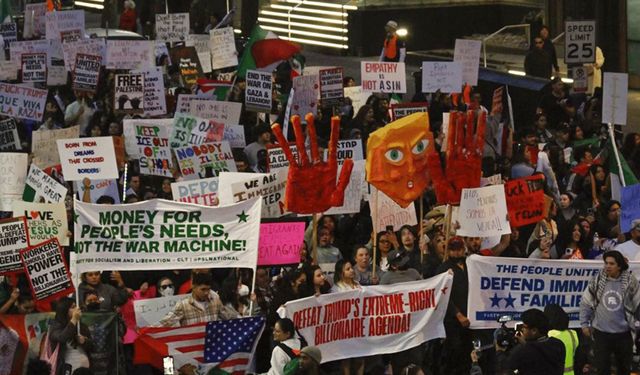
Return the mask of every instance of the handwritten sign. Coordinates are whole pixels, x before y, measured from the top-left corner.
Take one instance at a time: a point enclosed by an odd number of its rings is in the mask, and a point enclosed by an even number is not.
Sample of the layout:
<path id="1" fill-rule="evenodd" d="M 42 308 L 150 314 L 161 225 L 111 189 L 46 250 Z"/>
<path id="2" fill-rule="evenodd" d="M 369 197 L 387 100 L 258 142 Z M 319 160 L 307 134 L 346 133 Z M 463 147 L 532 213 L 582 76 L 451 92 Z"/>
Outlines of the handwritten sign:
<path id="1" fill-rule="evenodd" d="M 351 100 L 351 104 L 353 108 L 354 116 L 358 112 L 362 105 L 366 104 L 367 99 L 370 94 L 363 91 L 361 86 L 355 86 L 351 87 L 344 87 L 344 96 Z"/>
<path id="2" fill-rule="evenodd" d="M 19 252 L 29 246 L 27 226 L 27 222 L 25 217 L 15 217 L 10 219 L 0 220 L 0 274 L 15 273 L 23 270 Z"/>
<path id="3" fill-rule="evenodd" d="M 303 119 L 308 113 L 312 113 L 314 116 L 317 115 L 318 106 L 319 90 L 318 75 L 311 75 L 309 76 L 298 76 L 293 79 L 293 95 L 290 115 L 300 115 Z"/>
<path id="4" fill-rule="evenodd" d="M 133 301 L 136 324 L 139 327 L 145 327 L 154 325 L 172 310 L 176 304 L 178 302 L 186 297 L 185 295 L 173 295 L 175 296 L 153 298 L 151 299 L 142 299 Z"/>
<path id="5" fill-rule="evenodd" d="M 223 140 L 228 141 L 232 149 L 233 148 L 242 148 L 246 147 L 246 141 L 244 131 L 244 127 L 241 125 L 237 125 L 225 124 L 224 131 Z"/>
<path id="6" fill-rule="evenodd" d="M 320 69 L 319 71 L 320 93 L 320 98 L 323 106 L 334 106 L 341 105 L 344 97 L 343 78 L 343 67 L 336 67 L 338 68 Z"/>
<path id="7" fill-rule="evenodd" d="M 73 71 L 75 67 L 74 65 L 77 60 L 77 54 L 82 54 L 94 56 L 100 56 L 101 60 L 101 65 L 105 63 L 107 55 L 106 50 L 106 43 L 104 38 L 95 38 L 91 39 L 82 39 L 75 42 L 65 43 L 62 45 L 65 68 L 68 71 Z"/>
<path id="8" fill-rule="evenodd" d="M 284 206 L 284 195 L 286 186 L 287 170 L 280 170 L 273 173 L 266 174 L 222 172 L 219 176 L 220 185 L 219 190 L 220 201 L 221 205 L 229 205 L 248 200 L 257 197 L 261 197 L 263 202 L 261 218 L 278 218 L 286 213 Z"/>
<path id="9" fill-rule="evenodd" d="M 23 195 L 23 200 L 31 202 L 37 201 L 39 197 L 43 197 L 47 203 L 58 203 L 64 200 L 67 194 L 67 188 L 39 168 L 34 164 L 31 164 L 25 183 L 25 189 Z"/>
<path id="10" fill-rule="evenodd" d="M 214 142 L 191 146 L 186 147 L 174 148 L 176 158 L 180 166 L 180 170 L 183 177 L 187 180 L 216 176 L 221 172 L 236 172 L 237 170 L 233 157 L 229 143 L 225 141 Z"/>
<path id="11" fill-rule="evenodd" d="M 94 93 L 97 89 L 101 65 L 102 57 L 98 55 L 91 55 L 80 53 L 76 54 L 76 61 L 73 72 L 73 77 L 72 86 L 74 90 L 84 91 Z"/>
<path id="12" fill-rule="evenodd" d="M 9 60 L 5 61 L 0 60 L 0 81 L 10 81 L 18 79 L 18 72 L 20 68 L 19 64 L 14 61 Z"/>
<path id="13" fill-rule="evenodd" d="M 353 167 L 348 184 L 345 190 L 344 201 L 343 206 L 333 207 L 323 213 L 326 215 L 335 215 L 355 213 L 360 212 L 363 195 L 363 191 L 366 187 L 365 178 L 365 160 L 354 160 Z M 337 170 L 337 176 L 339 176 L 343 165 L 341 162 Z"/>
<path id="14" fill-rule="evenodd" d="M 155 46 L 153 41 L 139 40 L 108 40 L 106 50 L 106 69 L 119 69 L 128 70 L 149 68 L 155 66 Z"/>
<path id="15" fill-rule="evenodd" d="M 210 45 L 212 60 L 212 69 L 221 69 L 227 67 L 232 67 L 238 65 L 237 52 L 235 46 L 235 41 L 234 32 L 232 27 L 225 27 L 211 30 L 210 35 Z"/>
<path id="16" fill-rule="evenodd" d="M 120 195 L 118 189 L 118 185 L 116 180 L 97 180 L 95 179 L 90 181 L 89 190 L 89 198 L 91 203 L 97 203 L 98 199 L 105 196 L 112 198 L 115 204 L 120 204 Z M 86 190 L 83 181 L 74 181 L 74 187 L 78 194 L 77 200 L 83 200 L 84 196 Z"/>
<path id="17" fill-rule="evenodd" d="M 462 83 L 462 65 L 458 62 L 436 62 L 424 61 L 422 64 L 422 93 L 433 93 L 439 90 L 444 93 L 456 93 L 461 91 Z"/>
<path id="18" fill-rule="evenodd" d="M 24 267 L 25 273 L 29 281 L 34 299 L 39 300 L 47 300 L 62 295 L 71 293 L 75 290 L 71 281 L 69 271 L 65 263 L 61 248 L 55 238 L 48 241 L 21 251 L 20 256 Z"/>
<path id="19" fill-rule="evenodd" d="M 217 206 L 219 202 L 218 197 L 218 190 L 219 184 L 218 177 L 212 177 L 196 180 L 190 180 L 171 183 L 172 195 L 174 201 L 191 203 L 208 206 Z"/>
<path id="20" fill-rule="evenodd" d="M 144 114 L 148 116 L 160 116 L 166 114 L 166 102 L 164 81 L 161 67 L 155 67 L 153 68 L 131 72 L 134 73 L 140 73 L 144 75 Z"/>
<path id="21" fill-rule="evenodd" d="M 56 237 L 61 245 L 65 246 L 69 245 L 67 214 L 64 202 L 56 203 L 36 203 L 20 201 L 13 201 L 13 217 L 23 216 L 26 217 L 30 244 L 37 244 Z"/>
<path id="22" fill-rule="evenodd" d="M 43 117 L 48 91 L 29 87 L 9 84 L 0 82 L 0 114 L 5 116 L 41 122 Z"/>
<path id="23" fill-rule="evenodd" d="M 28 154 L 24 153 L 0 153 L 0 211 L 11 211 L 13 202 L 20 199 L 24 190 L 28 167 Z"/>
<path id="24" fill-rule="evenodd" d="M 23 54 L 21 68 L 22 66 L 22 82 L 26 83 L 29 82 L 46 82 L 47 78 L 47 55 L 42 53 L 37 53 L 35 54 Z"/>
<path id="25" fill-rule="evenodd" d="M 416 225 L 418 224 L 414 202 L 405 208 L 401 207 L 385 194 L 371 186 L 372 196 L 370 203 L 375 203 L 377 198 L 375 230 L 377 232 L 386 231 L 387 226 L 392 226 L 396 232 L 403 225 Z"/>
<path id="26" fill-rule="evenodd" d="M 142 174 L 168 177 L 172 177 L 172 162 L 171 149 L 169 145 L 169 129 L 163 126 L 157 125 L 148 125 L 139 123 L 135 125 L 136 138 L 135 137 L 138 148 L 137 153 L 140 164 L 140 173 Z"/>
<path id="27" fill-rule="evenodd" d="M 300 262 L 300 249 L 304 238 L 305 226 L 305 222 L 276 222 L 272 223 L 260 223 L 260 233 L 258 255 L 258 266 L 296 264 Z"/>
<path id="28" fill-rule="evenodd" d="M 620 125 L 626 125 L 627 121 L 627 105 L 628 83 L 628 73 L 615 73 L 605 72 L 604 76 L 602 114 L 602 122 Z"/>
<path id="29" fill-rule="evenodd" d="M 272 106 L 272 77 L 271 73 L 257 70 L 247 70 L 246 81 L 245 104 L 248 110 L 260 112 L 271 112 Z"/>
<path id="30" fill-rule="evenodd" d="M 458 220 L 460 224 L 457 234 L 461 236 L 476 237 L 483 237 L 498 236 L 511 233 L 511 229 L 509 223 L 505 214 L 507 211 L 504 186 L 500 185 L 495 185 L 480 188 L 468 189 L 463 189 L 459 211 Z"/>
<path id="31" fill-rule="evenodd" d="M 242 109 L 242 103 L 219 101 L 201 98 L 194 95 L 179 95 L 175 113 L 186 113 L 198 117 L 211 120 L 228 125 L 236 125 L 240 123 L 240 117 Z"/>
<path id="32" fill-rule="evenodd" d="M 58 140 L 57 143 L 63 172 L 66 181 L 84 180 L 84 178 L 95 179 L 116 179 L 119 177 L 112 137 L 95 137 L 93 138 L 83 138 Z"/>
<path id="33" fill-rule="evenodd" d="M 180 68 L 179 69 L 186 88 L 190 88 L 196 84 L 198 78 L 202 78 L 204 76 L 197 52 L 194 47 L 175 47 L 170 50 L 171 61 Z"/>
<path id="34" fill-rule="evenodd" d="M 621 230 L 624 234 L 631 230 L 631 224 L 633 220 L 640 219 L 640 184 L 634 184 L 634 185 L 623 187 L 621 189 L 621 202 L 622 210 L 620 220 Z"/>
<path id="35" fill-rule="evenodd" d="M 38 38 L 46 35 L 45 17 L 47 10 L 47 3 L 36 3 L 34 4 L 25 4 L 25 14 L 23 36 L 25 39 Z"/>
<path id="36" fill-rule="evenodd" d="M 391 111 L 392 115 L 392 121 L 394 121 L 407 116 L 414 113 L 421 112 L 428 112 L 428 102 L 412 102 L 410 103 L 404 103 L 394 104 L 390 106 Z"/>
<path id="37" fill-rule="evenodd" d="M 17 41 L 17 26 L 15 22 L 8 22 L 6 23 L 0 23 L 0 35 L 4 42 L 2 46 L 5 49 L 9 48 L 12 42 Z"/>
<path id="38" fill-rule="evenodd" d="M 386 93 L 407 93 L 406 82 L 405 63 L 381 62 L 373 62 L 361 61 L 361 82 L 362 90 L 367 92 Z"/>
<path id="39" fill-rule="evenodd" d="M 40 130 L 32 132 L 32 150 L 33 158 L 32 163 L 43 169 L 60 164 L 60 158 L 58 153 L 56 141 L 60 139 L 77 138 L 79 137 L 79 126 L 77 125 L 69 128 L 50 130 Z"/>
<path id="40" fill-rule="evenodd" d="M 21 145 L 17 129 L 17 125 L 15 119 L 10 118 L 5 120 L 0 121 L 0 151 L 10 151 L 21 150 Z"/>
<path id="41" fill-rule="evenodd" d="M 83 10 L 69 10 L 67 11 L 46 12 L 45 17 L 45 25 L 46 39 L 54 39 L 61 40 L 64 35 L 74 34 L 83 36 L 85 33 L 85 19 Z"/>
<path id="42" fill-rule="evenodd" d="M 509 216 L 509 221 L 511 225 L 518 227 L 538 222 L 544 218 L 544 180 L 543 176 L 529 176 L 531 177 L 522 178 L 508 181 L 504 186 Z"/>
<path id="43" fill-rule="evenodd" d="M 156 21 L 155 25 L 156 33 L 156 40 L 160 40 L 166 42 L 182 42 L 186 40 L 189 34 L 189 30 L 190 26 L 189 21 L 189 13 L 171 13 L 165 14 L 156 14 Z"/>
<path id="44" fill-rule="evenodd" d="M 481 52 L 482 42 L 479 40 L 456 39 L 454 50 L 454 57 L 453 61 L 461 63 L 462 67 L 462 82 L 468 84 L 471 86 L 477 86 L 479 67 L 479 61 Z"/>

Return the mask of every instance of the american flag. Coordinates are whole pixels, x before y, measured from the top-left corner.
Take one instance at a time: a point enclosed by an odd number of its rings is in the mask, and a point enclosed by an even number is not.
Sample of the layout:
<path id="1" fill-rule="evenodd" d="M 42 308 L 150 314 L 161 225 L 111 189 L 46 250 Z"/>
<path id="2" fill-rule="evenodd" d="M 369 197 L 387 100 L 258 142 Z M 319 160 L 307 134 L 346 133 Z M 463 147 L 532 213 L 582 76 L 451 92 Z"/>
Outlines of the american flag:
<path id="1" fill-rule="evenodd" d="M 152 328 L 145 328 L 135 343 L 134 364 L 149 364 L 162 370 L 162 356 L 173 356 L 175 369 L 179 369 L 183 366 L 190 365 L 197 367 L 201 373 L 207 373 L 211 368 L 216 368 L 222 372 L 237 375 L 244 374 L 249 368 L 257 342 L 263 331 L 265 324 L 265 318 L 261 316 L 229 320 L 208 322 L 184 327 Z"/>

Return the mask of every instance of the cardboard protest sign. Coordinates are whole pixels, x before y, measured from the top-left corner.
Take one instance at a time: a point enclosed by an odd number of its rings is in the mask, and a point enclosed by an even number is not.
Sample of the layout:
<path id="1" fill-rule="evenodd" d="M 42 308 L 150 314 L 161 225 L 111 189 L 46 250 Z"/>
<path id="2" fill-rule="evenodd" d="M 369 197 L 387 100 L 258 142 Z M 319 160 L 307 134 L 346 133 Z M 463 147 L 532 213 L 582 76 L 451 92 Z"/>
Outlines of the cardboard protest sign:
<path id="1" fill-rule="evenodd" d="M 0 60 L 0 81 L 12 81 L 18 79 L 18 72 L 20 68 L 19 64 L 14 61 L 9 60 L 5 61 Z"/>
<path id="2" fill-rule="evenodd" d="M 341 105 L 343 101 L 344 96 L 343 67 L 335 67 L 337 68 L 321 69 L 319 71 L 319 82 L 320 98 L 322 105 L 328 107 Z"/>
<path id="3" fill-rule="evenodd" d="M 114 103 L 114 112 L 118 113 L 137 114 L 142 114 L 144 111 L 144 95 L 145 91 L 144 74 L 140 73 L 136 73 L 134 74 L 115 74 L 115 80 Z"/>
<path id="4" fill-rule="evenodd" d="M 24 39 L 38 38 L 46 35 L 45 17 L 47 10 L 47 5 L 45 1 L 44 3 L 26 4 L 25 5 L 23 36 Z"/>
<path id="5" fill-rule="evenodd" d="M 25 273 L 29 282 L 34 299 L 41 301 L 51 299 L 58 296 L 68 294 L 73 292 L 74 288 L 58 241 L 55 238 L 21 251 L 20 255 L 24 268 Z"/>
<path id="6" fill-rule="evenodd" d="M 42 53 L 36 53 L 34 54 L 23 54 L 22 57 L 21 69 L 22 71 L 22 82 L 26 83 L 45 82 L 47 81 L 47 55 Z"/>
<path id="7" fill-rule="evenodd" d="M 23 269 L 20 257 L 20 251 L 29 247 L 29 242 L 27 226 L 27 222 L 25 217 L 15 217 L 7 219 L 0 220 L 0 275 L 4 274 L 21 272 Z"/>
<path id="8" fill-rule="evenodd" d="M 277 218 L 285 214 L 284 199 L 286 186 L 287 170 L 280 170 L 268 174 L 240 173 L 222 172 L 219 176 L 219 197 L 221 205 L 230 205 L 235 203 L 242 202 L 258 197 L 262 197 L 262 218 Z"/>
<path id="9" fill-rule="evenodd" d="M 300 262 L 300 250 L 303 243 L 306 223 L 303 221 L 295 221 L 291 222 L 287 221 L 285 222 L 273 222 L 261 223 L 260 228 L 260 232 L 258 256 L 258 266 L 282 265 L 287 264 L 296 264 Z"/>
<path id="10" fill-rule="evenodd" d="M 528 177 L 507 181 L 504 186 L 509 217 L 509 221 L 512 226 L 518 227 L 538 222 L 544 218 L 544 176 L 540 175 Z"/>
<path id="11" fill-rule="evenodd" d="M 212 60 L 212 70 L 221 69 L 226 67 L 230 67 L 238 65 L 237 50 L 236 52 L 234 32 L 232 27 L 225 27 L 211 30 L 210 33 L 210 45 Z"/>
<path id="12" fill-rule="evenodd" d="M 361 82 L 362 90 L 366 92 L 385 93 L 407 93 L 406 82 L 405 63 L 381 62 L 373 62 L 361 61 Z"/>
<path id="13" fill-rule="evenodd" d="M 1 46 L 5 49 L 8 49 L 12 42 L 17 41 L 17 26 L 15 22 L 8 22 L 6 23 L 0 23 L 0 35 L 5 43 Z"/>
<path id="14" fill-rule="evenodd" d="M 167 42 L 182 42 L 186 41 L 189 34 L 189 30 L 190 26 L 189 21 L 189 13 L 157 13 L 156 16 L 155 28 L 156 34 L 156 40 Z"/>
<path id="15" fill-rule="evenodd" d="M 35 164 L 31 164 L 25 183 L 25 187 L 22 199 L 28 202 L 35 202 L 42 198 L 49 203 L 56 203 L 63 202 L 67 194 L 67 188 L 42 170 Z"/>
<path id="16" fill-rule="evenodd" d="M 166 314 L 173 310 L 175 304 L 184 298 L 184 295 L 173 295 L 173 296 L 144 299 L 134 300 L 133 302 L 136 325 L 138 327 L 146 327 L 154 325 L 159 321 L 166 316 Z"/>
<path id="17" fill-rule="evenodd" d="M 186 46 L 190 47 L 194 47 L 198 53 L 210 53 L 210 35 L 202 34 L 189 34 L 186 42 Z"/>
<path id="18" fill-rule="evenodd" d="M 50 60 L 50 57 L 63 58 L 63 53 L 61 54 L 62 45 L 60 41 L 48 40 L 31 40 L 29 41 L 15 41 L 11 42 L 10 53 L 10 59 L 19 64 L 21 63 L 23 54 L 36 53 L 42 53 L 47 54 Z"/>
<path id="19" fill-rule="evenodd" d="M 72 85 L 73 89 L 76 90 L 94 93 L 97 89 L 99 78 L 102 61 L 102 57 L 98 55 L 91 55 L 80 53 L 76 54 L 76 60 L 73 72 Z"/>
<path id="20" fill-rule="evenodd" d="M 189 145 L 200 145 L 209 142 L 222 140 L 224 133 L 224 124 L 215 121 L 189 115 L 176 113 L 174 117 L 173 127 L 170 139 L 170 143 L 172 147 L 177 147 Z"/>
<path id="21" fill-rule="evenodd" d="M 267 146 L 268 164 L 268 168 L 270 172 L 273 172 L 280 169 L 284 169 L 288 171 L 289 163 L 285 154 L 281 147 L 277 146 Z M 292 153 L 296 161 L 298 160 L 298 152 L 296 144 L 289 144 Z"/>
<path id="22" fill-rule="evenodd" d="M 504 86 L 500 86 L 494 90 L 492 100 L 492 104 L 490 113 L 494 116 L 502 114 L 503 110 L 503 102 L 504 90 Z"/>
<path id="23" fill-rule="evenodd" d="M 28 231 L 30 244 L 37 244 L 48 240 L 55 237 L 61 245 L 66 246 L 69 244 L 67 217 L 66 209 L 64 202 L 56 203 L 36 203 L 20 201 L 13 201 L 13 217 L 24 216 L 27 218 Z"/>
<path id="24" fill-rule="evenodd" d="M 521 314 L 530 308 L 543 309 L 547 304 L 561 305 L 569 317 L 569 328 L 580 328 L 579 312 L 582 295 L 586 290 L 590 280 L 602 270 L 602 260 L 559 260 L 525 259 L 505 257 L 488 257 L 472 255 L 467 260 L 469 293 L 468 304 L 469 308 L 468 317 L 471 322 L 471 328 L 480 329 L 494 329 L 501 326 L 496 320 L 503 315 L 512 316 L 514 321 L 521 320 Z M 630 270 L 637 277 L 640 266 L 639 262 L 629 262 Z"/>
<path id="25" fill-rule="evenodd" d="M 220 207 L 207 207 L 185 203 L 154 199 L 130 205 L 97 205 L 80 202 L 75 203 L 77 218 L 74 231 L 78 235 L 75 245 L 77 272 L 105 269 L 116 270 L 144 270 L 165 269 L 169 266 L 174 269 L 243 267 L 255 269 L 257 260 L 261 200 L 257 198 L 230 206 Z"/>
<path id="26" fill-rule="evenodd" d="M 300 115 L 303 120 L 308 113 L 312 113 L 315 117 L 317 114 L 318 106 L 319 90 L 318 75 L 311 75 L 309 76 L 298 76 L 293 78 L 291 106 L 289 118 L 294 115 Z"/>
<path id="27" fill-rule="evenodd" d="M 485 237 L 502 235 L 511 233 L 511 228 L 506 216 L 507 210 L 504 186 L 500 185 L 495 185 L 480 188 L 462 189 L 462 195 L 460 203 L 459 214 L 458 218 L 460 227 L 457 231 L 457 235 L 471 237 Z"/>
<path id="28" fill-rule="evenodd" d="M 0 153 L 0 211 L 12 211 L 12 205 L 15 200 L 20 200 L 25 184 L 25 180 L 27 175 L 28 165 L 28 154 L 24 153 Z"/>
<path id="29" fill-rule="evenodd" d="M 45 105 L 48 93 L 48 90 L 43 90 L 25 86 L 15 85 L 0 82 L 0 115 L 39 122 L 41 122 L 43 117 Z"/>
<path id="30" fill-rule="evenodd" d="M 145 69 L 155 66 L 155 45 L 153 41 L 141 40 L 108 40 L 106 43 L 106 69 L 123 69 L 127 70 L 138 69 Z"/>
<path id="31" fill-rule="evenodd" d="M 0 151 L 10 151 L 21 150 L 21 144 L 19 136 L 17 129 L 17 124 L 14 118 L 10 118 L 5 120 L 0 121 Z"/>
<path id="32" fill-rule="evenodd" d="M 85 23 L 84 10 L 68 10 L 66 11 L 47 12 L 45 15 L 45 25 L 46 39 L 64 40 L 69 38 L 75 41 L 79 35 L 81 40 L 85 33 Z"/>
<path id="33" fill-rule="evenodd" d="M 197 79 L 204 77 L 201 65 L 196 51 L 194 47 L 175 47 L 170 49 L 170 54 L 172 62 L 179 67 L 180 73 L 186 87 L 189 88 L 196 84 Z"/>
<path id="34" fill-rule="evenodd" d="M 247 70 L 246 79 L 245 104 L 248 110 L 260 112 L 265 112 L 270 113 L 272 108 L 272 73 L 256 70 Z"/>
<path id="35" fill-rule="evenodd" d="M 91 138 L 83 138 L 58 140 L 57 142 L 63 173 L 66 181 L 70 181 L 83 180 L 84 178 L 95 179 L 116 179 L 119 177 L 112 137 L 93 137 Z"/>
<path id="36" fill-rule="evenodd" d="M 241 125 L 237 125 L 225 124 L 224 131 L 223 140 L 228 141 L 232 149 L 233 148 L 242 148 L 246 147 L 246 141 L 244 131 L 244 127 Z"/>
<path id="37" fill-rule="evenodd" d="M 32 154 L 33 156 L 32 163 L 43 169 L 60 164 L 60 158 L 58 153 L 56 141 L 60 139 L 79 138 L 79 125 L 68 128 L 51 130 L 40 130 L 32 132 Z"/>
<path id="38" fill-rule="evenodd" d="M 478 81 L 479 63 L 482 44 L 482 40 L 476 40 L 456 39 L 454 50 L 454 57 L 453 61 L 461 63 L 462 67 L 462 78 L 463 84 L 468 84 L 471 86 L 476 86 Z"/>
<path id="39" fill-rule="evenodd" d="M 443 321 L 449 300 L 453 276 L 447 273 L 443 273 L 429 279 L 392 285 L 370 286 L 340 293 L 331 293 L 287 302 L 284 306 L 284 316 L 293 320 L 295 326 L 310 345 L 316 346 L 322 351 L 322 363 L 348 358 L 361 357 L 383 354 L 394 354 L 413 347 L 434 338 L 445 337 Z"/>
<path id="40" fill-rule="evenodd" d="M 169 129 L 163 126 L 157 125 L 150 125 L 137 123 L 134 125 L 136 137 L 135 137 L 138 149 L 137 154 L 140 164 L 140 173 L 143 174 L 169 177 L 173 176 L 171 170 L 173 164 L 172 162 L 171 149 L 169 145 Z"/>
<path id="41" fill-rule="evenodd" d="M 184 202 L 208 206 L 218 206 L 218 188 L 219 184 L 218 177 L 213 177 L 196 180 L 190 180 L 171 183 L 171 185 L 173 200 L 179 202 Z"/>
<path id="42" fill-rule="evenodd" d="M 439 90 L 441 93 L 454 93 L 461 92 L 463 82 L 462 79 L 462 64 L 458 62 L 438 62 L 424 61 L 422 64 L 422 93 L 433 93 Z"/>
<path id="43" fill-rule="evenodd" d="M 401 207 L 385 194 L 381 191 L 378 191 L 374 186 L 370 186 L 372 197 L 369 202 L 371 205 L 372 203 L 376 206 L 374 229 L 376 233 L 386 231 L 388 226 L 392 226 L 395 231 L 399 230 L 402 225 L 409 225 L 413 226 L 418 224 L 414 202 L 404 208 Z"/>
<path id="44" fill-rule="evenodd" d="M 189 180 L 214 176 L 218 176 L 220 172 L 236 172 L 237 170 L 230 145 L 227 141 L 222 141 L 218 142 L 213 142 L 184 147 L 174 148 L 176 159 L 179 164 L 181 174 L 185 180 Z"/>
<path id="45" fill-rule="evenodd" d="M 111 197 L 115 204 L 120 204 L 121 201 L 117 181 L 115 180 L 90 180 L 89 191 L 89 199 L 91 203 L 96 203 L 100 197 Z M 83 181 L 74 181 L 74 188 L 77 193 L 77 199 L 85 201 L 84 199 L 85 193 L 85 187 Z"/>
<path id="46" fill-rule="evenodd" d="M 419 112 L 428 112 L 428 102 L 412 102 L 410 103 L 405 103 L 393 104 L 390 106 L 391 112 L 391 117 L 392 121 L 394 121 L 407 116 L 414 113 Z"/>
<path id="47" fill-rule="evenodd" d="M 136 136 L 136 126 L 141 125 L 156 126 L 165 128 L 167 132 L 171 133 L 173 125 L 174 119 L 123 119 L 123 133 L 126 152 L 130 157 L 134 157 L 136 158 L 140 156 Z M 165 130 L 163 130 L 163 135 Z"/>
<path id="48" fill-rule="evenodd" d="M 175 113 L 183 113 L 210 120 L 227 125 L 236 125 L 240 123 L 240 117 L 242 109 L 242 103 L 222 101 L 202 98 L 195 95 L 179 95 Z"/>
<path id="49" fill-rule="evenodd" d="M 65 43 L 62 45 L 65 68 L 68 71 L 72 71 L 75 69 L 75 65 L 77 61 L 77 54 L 83 54 L 93 56 L 100 56 L 100 60 L 101 64 L 105 64 L 107 55 L 106 50 L 106 43 L 104 38 L 94 38 L 90 39 L 82 39 L 75 42 Z"/>
<path id="50" fill-rule="evenodd" d="M 628 73 L 616 73 L 604 72 L 603 79 L 603 93 L 602 116 L 602 123 L 622 125 L 626 125 L 627 121 L 627 105 L 628 83 Z"/>
<path id="51" fill-rule="evenodd" d="M 356 213 L 360 212 L 361 208 L 361 203 L 363 196 L 363 191 L 367 185 L 365 182 L 365 160 L 358 160 L 354 159 L 353 166 L 348 185 L 345 190 L 344 202 L 342 206 L 333 207 L 323 213 L 326 215 L 334 215 Z M 337 171 L 337 175 L 340 175 L 342 168 L 342 164 L 339 160 L 339 165 Z"/>
<path id="52" fill-rule="evenodd" d="M 369 97 L 370 93 L 363 91 L 361 86 L 354 86 L 352 87 L 344 87 L 344 96 L 350 99 L 352 107 L 353 107 L 354 115 L 358 112 L 362 105 L 366 104 L 367 98 Z"/>
<path id="53" fill-rule="evenodd" d="M 155 67 L 147 69 L 131 72 L 134 73 L 141 73 L 144 77 L 144 114 L 148 116 L 160 116 L 165 115 L 167 111 L 166 106 L 166 102 L 164 80 L 161 67 Z"/>
<path id="54" fill-rule="evenodd" d="M 640 219 L 640 184 L 635 184 L 621 188 L 621 206 L 622 210 L 620 220 L 621 232 L 626 233 L 630 231 L 632 221 L 636 219 Z"/>

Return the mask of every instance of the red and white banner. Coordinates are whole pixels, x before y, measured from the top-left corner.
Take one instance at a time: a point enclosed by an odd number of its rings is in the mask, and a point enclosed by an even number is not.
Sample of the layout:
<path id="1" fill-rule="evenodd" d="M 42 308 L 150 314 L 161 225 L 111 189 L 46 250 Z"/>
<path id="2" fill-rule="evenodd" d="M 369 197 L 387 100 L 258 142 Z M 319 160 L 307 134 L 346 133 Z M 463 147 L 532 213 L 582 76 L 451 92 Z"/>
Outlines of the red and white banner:
<path id="1" fill-rule="evenodd" d="M 383 286 L 372 286 L 346 292 L 326 294 L 318 297 L 311 297 L 288 302 L 279 312 L 283 315 L 292 319 L 297 329 L 310 345 L 318 346 L 322 353 L 322 363 L 343 359 L 399 352 L 416 346 L 431 339 L 445 337 L 443 321 L 448 305 L 453 276 L 446 272 L 426 280 Z"/>

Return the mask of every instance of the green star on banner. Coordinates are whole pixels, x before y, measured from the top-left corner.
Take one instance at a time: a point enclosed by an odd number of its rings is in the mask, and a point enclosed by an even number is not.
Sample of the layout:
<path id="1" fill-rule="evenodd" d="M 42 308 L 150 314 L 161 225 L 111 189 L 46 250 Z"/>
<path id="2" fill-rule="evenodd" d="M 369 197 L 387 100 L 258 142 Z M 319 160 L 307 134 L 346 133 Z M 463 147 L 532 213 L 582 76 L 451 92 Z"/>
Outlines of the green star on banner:
<path id="1" fill-rule="evenodd" d="M 244 222 L 246 223 L 249 216 L 250 215 L 245 214 L 245 213 L 244 209 L 241 213 L 242 214 L 235 215 L 239 218 L 238 223 Z"/>

